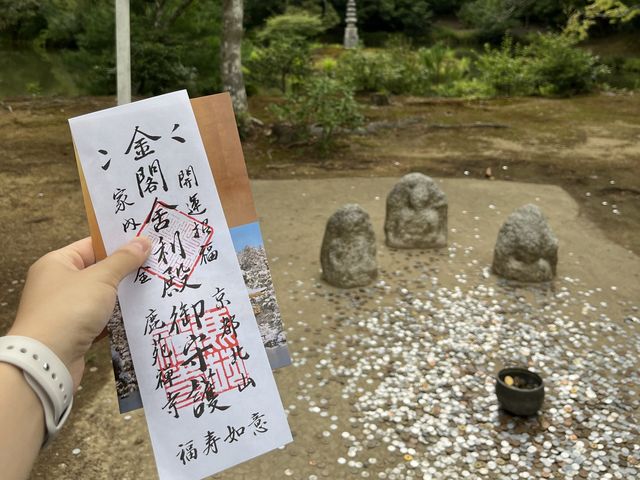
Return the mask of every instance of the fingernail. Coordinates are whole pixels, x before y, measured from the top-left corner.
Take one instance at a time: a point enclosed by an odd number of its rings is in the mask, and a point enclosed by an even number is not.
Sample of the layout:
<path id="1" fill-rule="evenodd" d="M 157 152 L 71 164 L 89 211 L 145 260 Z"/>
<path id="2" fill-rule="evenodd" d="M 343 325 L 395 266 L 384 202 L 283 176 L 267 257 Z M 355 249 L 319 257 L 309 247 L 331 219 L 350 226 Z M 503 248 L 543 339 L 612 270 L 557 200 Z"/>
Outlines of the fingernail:
<path id="1" fill-rule="evenodd" d="M 141 237 L 136 237 L 129 242 L 129 245 L 140 250 L 143 254 L 147 255 L 151 247 L 151 242 L 149 238 L 144 236 L 139 236 Z"/>

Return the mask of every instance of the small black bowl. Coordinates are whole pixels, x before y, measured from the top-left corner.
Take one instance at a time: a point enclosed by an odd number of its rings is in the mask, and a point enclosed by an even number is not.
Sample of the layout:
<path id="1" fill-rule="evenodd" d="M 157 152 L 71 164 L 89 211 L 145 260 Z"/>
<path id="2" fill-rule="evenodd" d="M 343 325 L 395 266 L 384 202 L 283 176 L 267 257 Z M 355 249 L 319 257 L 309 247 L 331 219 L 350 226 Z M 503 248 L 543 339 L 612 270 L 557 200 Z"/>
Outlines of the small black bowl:
<path id="1" fill-rule="evenodd" d="M 505 368 L 498 373 L 496 380 L 496 385 L 495 389 L 498 400 L 503 409 L 513 414 L 520 416 L 528 416 L 535 415 L 542 405 L 544 400 L 544 383 L 542 379 L 539 375 L 524 368 Z M 529 384 L 535 385 L 535 388 L 526 389 L 508 385 L 504 382 L 505 376 L 518 377 L 523 379 Z"/>

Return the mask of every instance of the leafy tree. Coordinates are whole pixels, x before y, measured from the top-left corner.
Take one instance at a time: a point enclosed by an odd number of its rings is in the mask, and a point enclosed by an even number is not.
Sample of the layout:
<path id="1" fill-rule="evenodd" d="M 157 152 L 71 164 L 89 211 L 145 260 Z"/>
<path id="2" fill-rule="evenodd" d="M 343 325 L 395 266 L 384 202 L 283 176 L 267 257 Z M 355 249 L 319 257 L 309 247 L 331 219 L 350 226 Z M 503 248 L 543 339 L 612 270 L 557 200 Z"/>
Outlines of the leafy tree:
<path id="1" fill-rule="evenodd" d="M 323 31 L 324 27 L 320 18 L 303 11 L 294 10 L 292 12 L 270 18 L 263 29 L 258 33 L 257 38 L 261 45 L 252 52 L 247 63 L 251 77 L 258 83 L 267 86 L 277 86 L 284 94 L 287 90 L 288 83 L 292 79 L 296 82 L 310 74 L 311 70 L 310 53 L 311 39 Z"/>
<path id="2" fill-rule="evenodd" d="M 220 89 L 221 85 L 219 66 L 220 62 L 219 49 L 221 34 L 221 4 L 215 0 L 157 0 L 152 3 L 141 0 L 135 0 L 135 9 L 132 1 L 132 44 L 148 42 L 152 44 L 156 55 L 150 63 L 145 57 L 146 51 L 132 48 L 132 73 L 134 84 L 139 84 L 137 94 L 156 94 L 187 87 L 194 93 L 206 93 Z M 164 80 L 150 88 L 140 81 L 144 75 L 151 79 L 154 75 Z M 158 56 L 165 56 L 170 60 L 163 62 Z"/>
<path id="3" fill-rule="evenodd" d="M 51 42 L 60 45 L 67 45 L 68 49 L 63 50 L 65 60 L 71 71 L 83 73 L 77 76 L 79 85 L 86 91 L 92 94 L 114 94 L 116 89 L 115 68 L 115 42 L 114 3 L 99 2 L 89 9 L 91 3 L 87 0 L 75 0 L 76 8 L 71 15 L 54 8 L 60 2 L 54 1 L 50 3 L 52 10 L 48 16 L 48 23 L 54 25 L 50 34 L 48 27 L 40 36 L 41 43 L 46 46 Z"/>
<path id="4" fill-rule="evenodd" d="M 186 87 L 194 93 L 206 93 L 219 88 L 219 63 L 220 5 L 214 0 L 158 0 L 151 2 L 131 0 L 132 89 L 135 95 L 157 94 Z M 112 0 L 43 0 L 43 11 L 48 23 L 40 35 L 40 43 L 45 46 L 64 47 L 65 58 L 71 70 L 78 72 L 79 82 L 89 93 L 102 94 L 112 94 L 115 90 L 115 76 L 114 5 Z"/>
<path id="5" fill-rule="evenodd" d="M 0 32 L 9 36 L 14 43 L 17 42 L 23 31 L 33 26 L 33 22 L 41 18 L 39 14 L 43 2 L 40 0 L 22 0 L 18 1 L 12 0 L 0 0 Z"/>
<path id="6" fill-rule="evenodd" d="M 87 26 L 82 25 L 81 20 L 84 16 L 80 10 L 88 5 L 80 0 L 45 0 L 41 6 L 41 13 L 46 20 L 46 24 L 41 32 L 39 32 L 39 42 L 42 47 L 51 48 L 77 48 L 77 35 L 83 32 Z M 99 17 L 105 9 L 104 2 L 96 4 L 96 12 Z M 114 24 L 110 20 L 109 25 Z M 105 30 L 102 34 L 107 34 Z"/>
<path id="7" fill-rule="evenodd" d="M 589 34 L 589 30 L 599 22 L 604 22 L 615 25 L 629 22 L 640 15 L 640 3 L 633 3 L 620 0 L 589 0 L 587 4 L 584 8 L 578 8 L 573 10 L 569 17 L 565 30 L 566 34 L 575 38 L 582 40 L 586 39 Z"/>

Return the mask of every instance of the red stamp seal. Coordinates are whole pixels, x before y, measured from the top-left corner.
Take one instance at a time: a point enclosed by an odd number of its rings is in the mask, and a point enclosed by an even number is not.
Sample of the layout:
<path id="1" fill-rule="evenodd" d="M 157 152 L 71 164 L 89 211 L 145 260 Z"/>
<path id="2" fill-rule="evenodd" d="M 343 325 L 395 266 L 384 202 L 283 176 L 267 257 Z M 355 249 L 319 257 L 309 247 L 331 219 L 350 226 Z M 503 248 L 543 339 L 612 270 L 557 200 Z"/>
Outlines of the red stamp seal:
<path id="1" fill-rule="evenodd" d="M 177 415 L 177 411 L 193 405 L 195 413 L 198 406 L 207 404 L 210 408 L 220 394 L 237 388 L 241 390 L 255 384 L 248 374 L 244 360 L 249 356 L 244 355 L 236 334 L 237 323 L 227 307 L 217 307 L 205 311 L 174 319 L 153 332 L 154 358 L 158 380 L 157 389 L 163 388 L 167 399 L 167 404 Z"/>
<path id="2" fill-rule="evenodd" d="M 204 253 L 210 246 L 213 235 L 213 228 L 206 223 L 177 209 L 176 206 L 169 205 L 156 199 L 149 214 L 138 231 L 137 236 L 144 235 L 150 238 L 152 242 L 152 249 L 148 260 L 141 268 L 145 271 L 164 280 L 166 284 L 182 288 L 184 287 L 196 268 L 200 264 Z"/>

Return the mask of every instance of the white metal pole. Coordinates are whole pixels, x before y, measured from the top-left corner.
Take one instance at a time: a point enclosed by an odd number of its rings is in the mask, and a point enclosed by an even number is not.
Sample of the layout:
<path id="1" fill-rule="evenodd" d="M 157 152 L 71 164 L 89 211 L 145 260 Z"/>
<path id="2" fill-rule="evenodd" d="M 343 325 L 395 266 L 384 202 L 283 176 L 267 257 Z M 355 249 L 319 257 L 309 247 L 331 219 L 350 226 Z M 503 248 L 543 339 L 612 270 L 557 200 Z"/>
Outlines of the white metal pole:
<path id="1" fill-rule="evenodd" d="M 129 0 L 115 0 L 116 30 L 116 52 L 117 74 L 117 97 L 118 105 L 126 104 L 131 102 L 131 71 L 130 48 L 130 7 Z"/>

